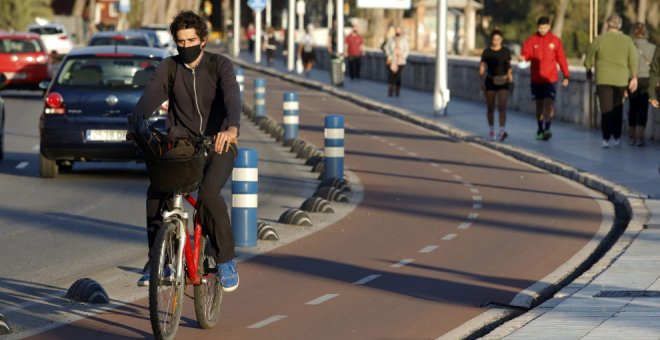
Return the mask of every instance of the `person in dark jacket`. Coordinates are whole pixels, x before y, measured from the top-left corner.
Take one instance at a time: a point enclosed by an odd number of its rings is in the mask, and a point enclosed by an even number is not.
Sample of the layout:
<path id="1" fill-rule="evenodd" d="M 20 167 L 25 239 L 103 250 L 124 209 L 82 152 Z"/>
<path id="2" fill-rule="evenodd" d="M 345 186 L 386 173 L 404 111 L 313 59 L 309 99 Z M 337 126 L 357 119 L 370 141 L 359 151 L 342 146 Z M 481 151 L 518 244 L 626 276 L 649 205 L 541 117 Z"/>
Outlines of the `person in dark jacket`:
<path id="1" fill-rule="evenodd" d="M 234 261 L 234 239 L 231 229 L 227 207 L 220 192 L 232 171 L 237 149 L 236 145 L 239 132 L 239 125 L 241 107 L 239 86 L 236 80 L 232 63 L 223 56 L 204 51 L 207 40 L 208 30 L 204 19 L 191 11 L 182 11 L 174 19 L 170 26 L 170 30 L 177 45 L 178 55 L 166 59 L 159 65 L 136 106 L 134 114 L 146 117 L 165 101 L 170 100 L 167 119 L 168 140 L 172 142 L 204 136 L 214 138 L 215 144 L 205 164 L 204 173 L 198 192 L 198 212 L 202 222 L 203 232 L 207 235 L 214 250 L 221 284 L 224 291 L 234 291 L 238 286 L 239 280 Z M 160 213 L 167 196 L 149 187 L 146 204 L 148 241 L 151 248 L 162 221 Z M 149 272 L 145 271 L 143 276 L 138 282 L 138 286 L 147 286 L 149 281 Z"/>

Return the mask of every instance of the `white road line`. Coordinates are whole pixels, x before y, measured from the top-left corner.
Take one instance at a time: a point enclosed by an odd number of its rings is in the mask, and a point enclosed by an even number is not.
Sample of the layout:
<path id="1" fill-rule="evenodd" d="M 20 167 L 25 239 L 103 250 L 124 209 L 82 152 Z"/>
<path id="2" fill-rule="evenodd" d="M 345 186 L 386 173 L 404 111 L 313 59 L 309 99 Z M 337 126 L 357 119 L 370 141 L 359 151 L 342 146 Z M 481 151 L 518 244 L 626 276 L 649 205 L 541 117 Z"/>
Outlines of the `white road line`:
<path id="1" fill-rule="evenodd" d="M 470 188 L 474 186 L 472 183 L 468 182 L 463 182 L 463 185 L 467 187 L 471 187 Z"/>
<path id="2" fill-rule="evenodd" d="M 480 193 L 479 189 L 475 188 L 472 188 L 471 190 L 470 188 L 470 192 L 475 194 L 479 194 Z"/>
<path id="3" fill-rule="evenodd" d="M 433 163 L 433 162 L 429 164 L 433 167 L 439 167 L 440 165 L 436 163 Z"/>
<path id="4" fill-rule="evenodd" d="M 392 147 L 395 147 L 397 145 L 391 142 L 388 142 L 387 144 Z"/>
<path id="5" fill-rule="evenodd" d="M 461 223 L 458 227 L 458 229 L 468 229 L 472 224 L 472 222 L 465 222 Z"/>
<path id="6" fill-rule="evenodd" d="M 246 328 L 256 329 L 261 328 L 275 322 L 280 320 L 286 317 L 287 316 L 281 315 L 276 315 L 269 318 L 249 326 Z"/>
<path id="7" fill-rule="evenodd" d="M 305 304 L 309 305 L 318 305 L 325 302 L 338 296 L 340 294 L 327 294 L 320 297 L 310 301 Z"/>
<path id="8" fill-rule="evenodd" d="M 468 215 L 468 219 L 477 219 L 479 215 L 478 213 L 473 212 Z"/>
<path id="9" fill-rule="evenodd" d="M 461 176 L 457 175 L 453 175 L 452 177 L 457 180 L 461 181 L 463 178 Z"/>
<path id="10" fill-rule="evenodd" d="M 450 170 L 446 168 L 442 168 L 441 171 L 444 173 L 451 173 L 451 170 Z"/>
<path id="11" fill-rule="evenodd" d="M 397 147 L 398 150 L 403 152 L 405 149 L 404 147 L 400 146 Z"/>
<path id="12" fill-rule="evenodd" d="M 446 241 L 451 240 L 458 236 L 457 234 L 451 233 L 446 235 L 441 239 Z"/>
<path id="13" fill-rule="evenodd" d="M 378 136 L 372 135 L 370 135 L 370 138 L 376 140 L 378 139 Z"/>
<path id="14" fill-rule="evenodd" d="M 391 265 L 392 268 L 400 268 L 404 266 L 413 262 L 415 260 L 413 259 L 404 259 L 395 264 Z"/>
<path id="15" fill-rule="evenodd" d="M 480 203 L 474 203 L 472 207 L 472 209 L 480 209 L 482 208 L 482 204 Z"/>
<path id="16" fill-rule="evenodd" d="M 35 144 L 32 148 L 33 151 L 38 151 L 40 149 L 40 145 L 38 143 L 36 146 Z"/>
<path id="17" fill-rule="evenodd" d="M 482 196 L 476 195 L 472 197 L 473 201 L 482 201 Z"/>
<path id="18" fill-rule="evenodd" d="M 440 246 L 434 245 L 430 245 L 425 247 L 420 250 L 419 249 L 419 253 L 429 253 L 437 249 Z"/>
<path id="19" fill-rule="evenodd" d="M 408 152 L 408 155 L 412 157 L 418 157 L 419 155 L 414 152 Z"/>
<path id="20" fill-rule="evenodd" d="M 26 168 L 29 164 L 29 162 L 23 161 L 24 162 L 20 162 L 18 165 L 17 164 L 15 168 L 18 169 L 22 169 Z"/>
<path id="21" fill-rule="evenodd" d="M 383 275 L 377 274 L 373 274 L 368 276 L 367 276 L 357 281 L 353 282 L 353 284 L 358 285 L 363 285 L 378 278 L 382 276 Z"/>

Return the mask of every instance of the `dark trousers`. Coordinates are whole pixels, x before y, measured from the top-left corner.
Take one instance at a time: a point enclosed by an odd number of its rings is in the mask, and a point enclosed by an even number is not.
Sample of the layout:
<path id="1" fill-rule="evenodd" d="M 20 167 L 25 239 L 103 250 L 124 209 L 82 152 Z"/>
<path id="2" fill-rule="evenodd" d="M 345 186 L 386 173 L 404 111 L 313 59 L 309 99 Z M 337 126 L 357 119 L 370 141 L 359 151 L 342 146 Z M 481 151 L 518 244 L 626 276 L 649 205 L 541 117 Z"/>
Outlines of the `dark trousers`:
<path id="1" fill-rule="evenodd" d="M 390 68 L 388 67 L 389 74 L 388 79 L 388 84 L 391 85 L 395 86 L 400 87 L 401 83 L 401 77 L 402 71 L 405 65 L 399 65 L 397 72 L 392 72 Z"/>
<path id="2" fill-rule="evenodd" d="M 227 180 L 232 172 L 237 150 L 234 145 L 232 150 L 219 154 L 214 152 L 207 158 L 202 181 L 198 193 L 198 204 L 197 211 L 201 220 L 203 233 L 209 237 L 210 243 L 215 253 L 216 262 L 221 263 L 226 262 L 234 258 L 234 237 L 232 232 L 226 203 L 220 193 Z M 151 191 L 151 186 L 147 193 L 146 207 L 147 225 L 147 233 L 150 250 L 152 247 L 157 233 L 162 221 L 161 211 L 165 208 L 170 208 L 168 203 L 169 199 L 168 194 Z"/>
<path id="3" fill-rule="evenodd" d="M 637 90 L 629 95 L 629 109 L 628 122 L 630 127 L 637 127 L 635 126 L 645 127 L 648 119 L 649 99 L 648 87 L 649 83 L 649 78 L 638 78 L 638 86 Z"/>
<path id="4" fill-rule="evenodd" d="M 348 60 L 348 71 L 349 77 L 351 80 L 356 79 L 360 79 L 361 57 L 357 56 L 351 57 L 349 55 Z"/>
<path id="5" fill-rule="evenodd" d="M 609 85 L 597 85 L 596 90 L 600 106 L 602 135 L 604 140 L 608 140 L 612 137 L 618 140 L 621 136 L 623 117 L 623 99 L 626 88 Z"/>

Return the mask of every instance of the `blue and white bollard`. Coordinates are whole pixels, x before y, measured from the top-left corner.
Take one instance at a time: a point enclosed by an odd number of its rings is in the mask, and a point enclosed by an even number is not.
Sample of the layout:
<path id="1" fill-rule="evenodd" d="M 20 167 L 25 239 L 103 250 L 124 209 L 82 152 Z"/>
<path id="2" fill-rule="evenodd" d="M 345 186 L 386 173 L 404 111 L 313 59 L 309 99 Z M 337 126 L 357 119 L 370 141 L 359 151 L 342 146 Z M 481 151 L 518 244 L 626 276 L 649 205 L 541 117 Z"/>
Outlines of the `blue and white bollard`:
<path id="1" fill-rule="evenodd" d="M 295 92 L 285 92 L 283 95 L 283 115 L 284 137 L 284 141 L 285 145 L 290 145 L 298 136 L 299 114 L 299 109 L 298 94 Z"/>
<path id="2" fill-rule="evenodd" d="M 235 70 L 236 80 L 239 86 L 240 92 L 240 96 L 241 100 L 243 100 L 244 86 L 244 71 L 242 68 L 238 67 Z"/>
<path id="3" fill-rule="evenodd" d="M 343 179 L 344 173 L 344 117 L 340 115 L 329 115 L 325 117 L 325 128 L 324 132 L 325 138 L 324 179 L 326 180 L 335 178 L 338 179 Z"/>
<path id="4" fill-rule="evenodd" d="M 232 229 L 235 240 L 235 245 L 241 247 L 249 247 L 256 246 L 257 232 L 258 182 L 258 152 L 254 149 L 244 148 L 240 148 L 234 165 L 235 166 L 232 175 L 232 198 L 231 221 Z"/>
<path id="5" fill-rule="evenodd" d="M 259 78 L 254 80 L 254 115 L 257 117 L 265 117 L 266 114 L 265 110 L 266 94 L 266 79 Z"/>

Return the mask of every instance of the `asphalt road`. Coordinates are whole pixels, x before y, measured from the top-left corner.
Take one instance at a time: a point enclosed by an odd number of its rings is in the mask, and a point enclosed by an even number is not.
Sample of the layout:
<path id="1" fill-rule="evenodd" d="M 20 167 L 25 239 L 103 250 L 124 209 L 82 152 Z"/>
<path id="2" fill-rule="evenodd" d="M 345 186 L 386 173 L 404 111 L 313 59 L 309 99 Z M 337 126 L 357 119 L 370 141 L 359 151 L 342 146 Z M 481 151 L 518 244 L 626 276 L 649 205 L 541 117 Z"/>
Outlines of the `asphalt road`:
<path id="1" fill-rule="evenodd" d="M 241 263 L 239 267 L 241 286 L 236 292 L 224 295 L 221 320 L 214 330 L 198 329 L 190 299 L 186 299 L 184 315 L 177 339 L 240 339 L 435 338 L 448 332 L 486 311 L 490 302 L 507 304 L 520 292 L 546 277 L 569 260 L 589 242 L 613 213 L 613 208 L 602 196 L 566 180 L 478 146 L 453 140 L 444 136 L 335 98 L 270 77 L 267 81 L 267 105 L 269 114 L 281 122 L 282 92 L 294 90 L 300 93 L 301 136 L 319 146 L 323 145 L 323 117 L 328 113 L 345 115 L 346 123 L 346 167 L 359 177 L 365 189 L 363 201 L 352 213 L 330 226 L 307 237 Z M 42 334 L 36 338 L 144 338 L 150 335 L 146 303 L 144 299 Z M 251 104 L 254 72 L 247 72 L 245 99 Z M 103 208 L 94 213 L 102 216 Z"/>

